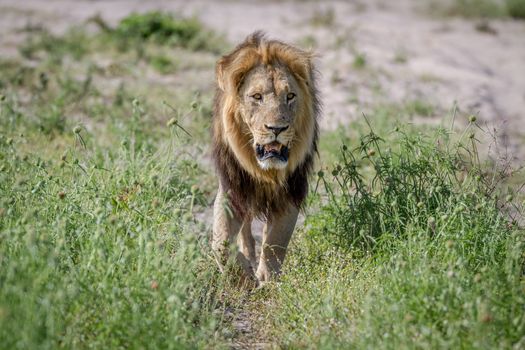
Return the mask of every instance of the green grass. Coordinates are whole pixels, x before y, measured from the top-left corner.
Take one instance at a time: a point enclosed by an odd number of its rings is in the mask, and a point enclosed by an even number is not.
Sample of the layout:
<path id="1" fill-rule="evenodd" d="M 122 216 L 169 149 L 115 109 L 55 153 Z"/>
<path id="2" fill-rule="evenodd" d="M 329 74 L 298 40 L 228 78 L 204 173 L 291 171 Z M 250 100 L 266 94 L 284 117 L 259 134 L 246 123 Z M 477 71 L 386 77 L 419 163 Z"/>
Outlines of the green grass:
<path id="1" fill-rule="evenodd" d="M 512 17 L 519 19 L 525 19 L 525 1 L 523 0 L 506 0 L 506 9 L 509 15 Z"/>
<path id="2" fill-rule="evenodd" d="M 166 56 L 162 55 L 155 55 L 157 56 L 152 56 L 149 61 L 150 61 L 151 66 L 159 72 L 165 74 L 173 72 L 176 68 L 174 64 L 170 58 Z"/>
<path id="3" fill-rule="evenodd" d="M 525 0 L 507 0 L 503 1 L 493 0 L 453 0 L 451 1 L 430 1 L 429 6 L 431 13 L 436 13 L 447 16 L 459 16 L 469 18 L 495 18 L 510 17 L 518 19 L 525 19 Z"/>
<path id="4" fill-rule="evenodd" d="M 525 344 L 525 306 L 523 274 L 524 229 L 500 209 L 515 205 L 518 212 L 523 212 L 523 205 L 509 202 L 510 198 L 494 190 L 504 179 L 485 174 L 486 165 L 477 161 L 477 144 L 467 130 L 459 141 L 445 129 L 423 134 L 411 129 L 397 127 L 387 133 L 379 134 L 371 130 L 360 137 L 357 144 L 343 144 L 340 149 L 339 163 L 318 175 L 321 211 L 310 215 L 300 236 L 295 238 L 282 281 L 273 290 L 274 296 L 268 304 L 266 324 L 269 338 L 280 339 L 279 345 L 284 348 L 491 348 L 522 348 Z"/>
<path id="5" fill-rule="evenodd" d="M 77 27 L 69 29 L 68 32 L 61 36 L 57 36 L 42 28 L 37 31 L 37 35 L 29 36 L 28 40 L 18 48 L 21 55 L 29 59 L 35 59 L 37 54 L 40 52 L 46 52 L 55 63 L 60 63 L 66 54 L 77 60 L 81 59 L 85 55 L 88 50 L 87 45 L 89 38 L 83 28 Z"/>
<path id="6" fill-rule="evenodd" d="M 201 22 L 194 18 L 178 18 L 168 13 L 154 11 L 145 13 L 134 13 L 122 19 L 118 25 L 114 28 L 106 31 L 110 38 L 116 40 L 121 48 L 129 48 L 134 46 L 141 45 L 145 41 L 152 41 L 162 45 L 178 46 L 194 50 L 201 50 L 215 52 L 220 52 L 224 47 L 224 40 L 205 27 Z M 102 27 L 107 29 L 108 27 L 103 25 Z"/>
<path id="7" fill-rule="evenodd" d="M 215 333 L 220 320 L 211 314 L 218 306 L 216 297 L 222 282 L 199 231 L 206 228 L 195 223 L 195 206 L 205 204 L 204 195 L 199 185 L 200 167 L 191 157 L 175 152 L 187 140 L 173 122 L 164 132 L 153 126 L 164 138 L 158 139 L 142 130 L 151 124 L 144 120 L 148 109 L 136 100 L 123 103 L 122 112 L 131 116 L 128 120 L 105 121 L 109 131 L 104 142 L 96 139 L 100 134 L 89 132 L 82 125 L 71 128 L 63 121 L 57 122 L 51 134 L 15 105 L 11 96 L 1 101 L 0 168 L 0 266 L 0 347 L 12 349 L 43 348 L 81 348 L 96 347 L 203 348 L 219 342 Z M 63 110 L 58 109 L 52 113 L 62 117 Z M 62 106 L 70 107 L 71 101 Z"/>
<path id="8" fill-rule="evenodd" d="M 102 54 L 106 60 L 118 62 L 119 66 L 104 67 L 98 63 L 101 33 L 89 34 L 79 27 L 61 36 L 52 36 L 45 29 L 30 34 L 19 58 L 0 61 L 0 349 L 111 348 L 222 348 L 225 343 L 220 330 L 226 327 L 219 295 L 228 289 L 228 281 L 220 274 L 207 246 L 208 224 L 197 221 L 197 215 L 210 201 L 210 174 L 202 168 L 198 155 L 203 149 L 191 144 L 203 141 L 202 127 L 206 128 L 212 98 L 172 89 L 176 96 L 159 94 L 149 84 L 150 94 L 142 94 L 138 84 L 149 74 L 148 61 L 139 60 L 109 44 Z M 152 66 L 169 74 L 165 60 L 153 55 Z M 180 54 L 187 57 L 207 55 L 183 48 Z M 152 42 L 152 49 L 170 50 Z M 205 58 L 212 63 L 216 58 L 212 53 Z M 76 38 L 84 38 L 84 43 L 75 43 Z M 133 70 L 125 69 L 126 65 L 134 66 Z"/>
<path id="9" fill-rule="evenodd" d="M 434 106 L 427 101 L 419 99 L 415 99 L 405 103 L 405 111 L 409 116 L 413 116 L 432 117 L 435 111 Z"/>
<path id="10" fill-rule="evenodd" d="M 305 226 L 295 234 L 281 280 L 253 293 L 237 289 L 235 273 L 219 274 L 208 244 L 210 209 L 217 183 L 207 156 L 213 90 L 199 84 L 202 77 L 212 77 L 216 51 L 162 39 L 173 23 L 193 23 L 156 13 L 130 17 L 115 29 L 98 20 L 100 31 L 89 34 L 80 26 L 60 36 L 41 29 L 31 32 L 17 59 L 0 59 L 0 345 L 1 349 L 64 348 L 228 348 L 237 334 L 226 310 L 250 310 L 256 338 L 280 348 L 521 348 L 525 346 L 523 257 L 522 197 L 515 193 L 518 185 L 477 153 L 475 118 L 471 118 L 468 128 L 458 136 L 445 127 L 406 126 L 412 115 L 429 116 L 440 112 L 424 101 L 410 101 L 402 105 L 376 106 L 369 119 L 374 131 L 364 120 L 321 136 L 322 172 L 313 178 Z M 123 40 L 115 31 L 142 32 L 133 26 L 158 33 Z M 161 31 L 149 26 L 161 19 Z M 182 85 L 169 80 L 176 74 Z M 366 67 L 366 59 L 356 66 Z"/>
<path id="11" fill-rule="evenodd" d="M 354 55 L 354 59 L 352 64 L 353 68 L 358 69 L 362 69 L 366 66 L 367 62 L 366 55 L 363 53 L 356 52 Z"/>
<path id="12" fill-rule="evenodd" d="M 150 64 L 161 73 L 168 73 L 175 67 L 173 60 L 166 55 L 173 52 L 174 47 L 190 51 L 217 54 L 228 48 L 228 45 L 223 37 L 213 32 L 196 19 L 178 18 L 168 13 L 154 12 L 148 12 L 140 14 L 134 13 L 124 18 L 114 27 L 110 27 L 99 15 L 89 19 L 100 29 L 94 33 L 86 31 L 83 25 L 71 28 L 61 36 L 53 34 L 45 28 L 39 27 L 27 33 L 27 39 L 19 48 L 20 54 L 27 59 L 39 60 L 46 59 L 53 66 L 61 63 L 66 59 L 80 61 L 93 52 L 112 52 L 127 53 L 137 61 L 145 61 Z"/>
<path id="13" fill-rule="evenodd" d="M 195 232 L 192 208 L 195 203 L 202 203 L 202 193 L 196 183 L 197 164 L 186 157 L 172 157 L 178 144 L 175 137 L 150 151 L 130 126 L 129 140 L 109 149 L 90 145 L 94 136 L 79 127 L 63 136 L 64 147 L 43 152 L 36 147 L 46 141 L 28 130 L 16 128 L 0 138 L 1 201 L 0 249 L 1 263 L 0 315 L 2 348 L 111 347 L 193 348 L 213 343 L 217 321 L 210 315 L 216 303 L 215 295 L 220 285 L 216 269 Z M 17 136 L 20 130 L 24 130 L 24 136 Z"/>

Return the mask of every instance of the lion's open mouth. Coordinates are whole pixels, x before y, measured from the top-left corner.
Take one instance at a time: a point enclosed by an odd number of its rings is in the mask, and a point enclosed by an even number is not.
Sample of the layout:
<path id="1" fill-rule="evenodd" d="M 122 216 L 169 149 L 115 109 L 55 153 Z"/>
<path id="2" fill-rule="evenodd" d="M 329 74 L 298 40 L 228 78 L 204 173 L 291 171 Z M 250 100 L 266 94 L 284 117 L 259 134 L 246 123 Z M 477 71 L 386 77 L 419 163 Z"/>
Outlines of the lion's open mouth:
<path id="1" fill-rule="evenodd" d="M 284 162 L 287 162 L 289 153 L 288 147 L 276 141 L 265 145 L 256 144 L 256 154 L 259 161 L 263 161 L 271 158 L 275 158 Z"/>

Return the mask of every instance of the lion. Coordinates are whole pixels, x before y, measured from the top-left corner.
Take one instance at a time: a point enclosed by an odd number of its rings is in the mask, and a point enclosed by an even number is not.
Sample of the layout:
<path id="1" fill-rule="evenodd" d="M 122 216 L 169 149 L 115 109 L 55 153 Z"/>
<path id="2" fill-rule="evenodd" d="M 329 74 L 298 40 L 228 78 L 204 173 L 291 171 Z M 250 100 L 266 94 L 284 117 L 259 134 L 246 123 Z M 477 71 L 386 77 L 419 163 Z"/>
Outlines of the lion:
<path id="1" fill-rule="evenodd" d="M 279 275 L 289 242 L 308 189 L 308 177 L 312 170 L 318 142 L 318 120 L 320 112 L 320 103 L 316 86 L 316 70 L 313 64 L 313 54 L 277 40 L 268 40 L 263 32 L 255 32 L 249 36 L 229 54 L 219 59 L 216 66 L 216 90 L 213 115 L 212 140 L 213 156 L 219 179 L 219 188 L 214 204 L 214 214 L 212 248 L 220 258 L 221 271 L 230 247 L 238 236 L 238 249 L 236 257 L 244 269 L 245 275 L 258 284 L 262 284 Z M 265 221 L 261 250 L 258 265 L 256 261 L 255 242 L 251 230 L 251 222 L 256 218 Z"/>

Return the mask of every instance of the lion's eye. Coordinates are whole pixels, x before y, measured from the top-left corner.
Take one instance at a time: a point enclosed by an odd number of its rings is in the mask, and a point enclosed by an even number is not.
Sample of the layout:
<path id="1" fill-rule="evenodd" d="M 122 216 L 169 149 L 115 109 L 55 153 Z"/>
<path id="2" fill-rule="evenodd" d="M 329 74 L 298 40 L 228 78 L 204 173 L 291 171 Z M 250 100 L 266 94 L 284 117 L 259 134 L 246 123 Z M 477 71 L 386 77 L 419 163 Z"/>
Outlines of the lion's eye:
<path id="1" fill-rule="evenodd" d="M 287 96 L 287 100 L 288 102 L 294 99 L 296 96 L 294 93 L 288 93 Z"/>
<path id="2" fill-rule="evenodd" d="M 250 96 L 252 97 L 252 98 L 259 101 L 262 100 L 262 95 L 260 93 L 256 93 Z"/>

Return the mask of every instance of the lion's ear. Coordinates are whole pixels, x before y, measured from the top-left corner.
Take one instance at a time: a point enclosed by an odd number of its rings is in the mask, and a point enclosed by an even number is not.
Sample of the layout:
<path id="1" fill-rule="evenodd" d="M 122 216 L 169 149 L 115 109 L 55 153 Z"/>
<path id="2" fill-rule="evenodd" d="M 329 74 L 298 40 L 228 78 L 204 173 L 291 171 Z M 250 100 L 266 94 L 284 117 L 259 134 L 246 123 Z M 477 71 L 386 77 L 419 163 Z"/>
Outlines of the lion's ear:
<path id="1" fill-rule="evenodd" d="M 308 52 L 301 52 L 298 54 L 296 54 L 293 60 L 289 60 L 289 66 L 291 71 L 299 80 L 304 81 L 308 85 L 310 85 L 314 78 L 314 67 L 313 63 L 314 55 Z"/>
<path id="2" fill-rule="evenodd" d="M 232 58 L 231 55 L 222 58 L 217 62 L 216 69 L 216 77 L 218 86 L 222 91 L 227 92 L 233 92 L 237 90 L 243 77 L 245 73 L 243 69 L 242 64 L 239 64 L 239 55 L 237 55 Z"/>
<path id="3" fill-rule="evenodd" d="M 239 88 L 245 76 L 251 68 L 255 66 L 258 61 L 258 56 L 255 50 L 248 48 L 241 48 L 229 55 L 222 58 L 217 62 L 216 71 L 217 84 L 222 91 L 227 92 L 236 92 Z"/>
<path id="4" fill-rule="evenodd" d="M 226 63 L 224 58 L 220 58 L 216 65 L 216 78 L 218 87 L 223 91 L 227 90 L 226 89 L 226 81 L 225 68 Z"/>
<path id="5" fill-rule="evenodd" d="M 313 64 L 313 56 L 310 52 L 306 52 L 304 55 L 303 61 L 305 76 L 305 80 L 308 85 L 312 83 L 314 71 Z"/>

